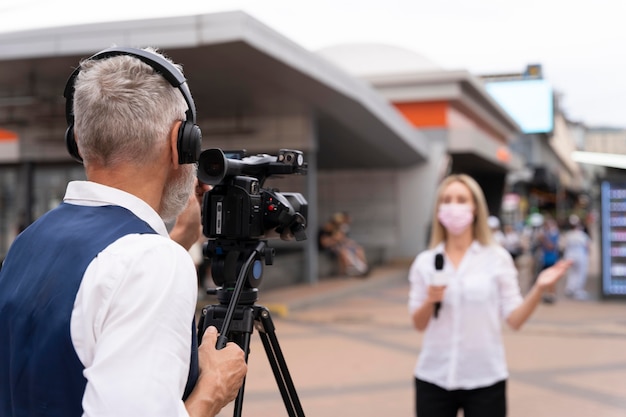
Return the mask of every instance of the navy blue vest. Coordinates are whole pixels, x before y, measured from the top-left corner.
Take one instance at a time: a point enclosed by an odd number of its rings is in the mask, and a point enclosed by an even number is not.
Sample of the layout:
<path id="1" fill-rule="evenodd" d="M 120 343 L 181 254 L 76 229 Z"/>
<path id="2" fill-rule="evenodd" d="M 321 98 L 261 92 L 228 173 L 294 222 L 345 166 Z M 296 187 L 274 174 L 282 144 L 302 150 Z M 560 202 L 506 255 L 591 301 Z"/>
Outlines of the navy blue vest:
<path id="1" fill-rule="evenodd" d="M 19 235 L 12 245 L 0 272 L 0 416 L 7 417 L 61 417 L 82 416 L 82 402 L 86 381 L 82 374 L 84 369 L 73 347 L 70 332 L 70 320 L 75 298 L 87 266 L 102 250 L 122 236 L 133 233 L 156 233 L 151 227 L 128 210 L 117 206 L 87 207 L 64 203 L 43 216 Z M 196 329 L 192 322 L 193 334 L 192 362 L 185 397 L 189 394 L 198 376 Z"/>

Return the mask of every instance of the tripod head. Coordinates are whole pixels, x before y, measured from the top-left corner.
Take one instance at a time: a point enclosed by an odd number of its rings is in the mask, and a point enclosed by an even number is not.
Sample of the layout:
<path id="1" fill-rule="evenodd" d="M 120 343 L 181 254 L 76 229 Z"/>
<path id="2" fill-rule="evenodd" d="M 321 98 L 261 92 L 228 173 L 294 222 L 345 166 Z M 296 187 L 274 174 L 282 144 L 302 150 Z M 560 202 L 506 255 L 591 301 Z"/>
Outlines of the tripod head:
<path id="1" fill-rule="evenodd" d="M 228 305 L 232 300 L 239 277 L 243 281 L 241 287 L 241 293 L 238 297 L 238 302 L 244 305 L 253 305 L 258 298 L 258 288 L 262 281 L 263 265 L 272 265 L 275 253 L 274 249 L 267 247 L 267 241 L 252 239 L 243 241 L 227 239 L 216 239 L 207 241 L 203 251 L 205 256 L 212 260 L 211 267 L 212 278 L 218 287 L 207 291 L 207 293 L 216 295 L 220 304 Z M 251 264 L 246 267 L 247 260 L 251 260 Z"/>
<path id="2" fill-rule="evenodd" d="M 214 290 L 206 292 L 216 294 L 221 306 L 227 306 L 216 348 L 220 349 L 226 346 L 231 323 L 236 309 L 242 305 L 251 306 L 255 303 L 258 297 L 258 288 L 262 279 L 263 264 L 260 259 L 265 259 L 265 264 L 269 265 L 273 263 L 274 252 L 273 248 L 267 248 L 266 240 L 258 240 L 252 239 L 245 241 L 226 239 L 217 239 L 208 241 L 204 248 L 205 256 L 213 260 L 211 267 L 213 278 L 218 287 Z M 198 334 L 199 342 L 208 324 L 202 319 Z"/>

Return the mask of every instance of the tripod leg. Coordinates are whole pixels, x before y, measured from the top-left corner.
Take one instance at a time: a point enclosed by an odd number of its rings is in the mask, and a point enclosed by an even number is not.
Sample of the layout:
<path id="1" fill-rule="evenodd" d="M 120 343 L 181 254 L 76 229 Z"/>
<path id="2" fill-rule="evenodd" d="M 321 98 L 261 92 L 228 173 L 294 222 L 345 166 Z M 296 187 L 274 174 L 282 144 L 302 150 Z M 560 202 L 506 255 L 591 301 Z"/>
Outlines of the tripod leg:
<path id="1" fill-rule="evenodd" d="M 243 402 L 244 398 L 245 384 L 246 381 L 244 376 L 244 379 L 234 403 L 234 411 L 233 416 L 237 417 L 242 415 Z M 245 354 L 245 358 L 246 364 L 248 361 L 251 330 L 248 332 L 242 333 L 241 338 L 243 340 L 236 341 L 243 350 Z"/>
<path id="2" fill-rule="evenodd" d="M 268 358 L 271 367 L 284 403 L 290 417 L 304 417 L 304 413 L 291 377 L 284 357 L 279 345 L 275 332 L 275 328 L 273 324 L 269 310 L 261 306 L 255 306 L 255 317 L 258 324 L 257 328 Z"/>

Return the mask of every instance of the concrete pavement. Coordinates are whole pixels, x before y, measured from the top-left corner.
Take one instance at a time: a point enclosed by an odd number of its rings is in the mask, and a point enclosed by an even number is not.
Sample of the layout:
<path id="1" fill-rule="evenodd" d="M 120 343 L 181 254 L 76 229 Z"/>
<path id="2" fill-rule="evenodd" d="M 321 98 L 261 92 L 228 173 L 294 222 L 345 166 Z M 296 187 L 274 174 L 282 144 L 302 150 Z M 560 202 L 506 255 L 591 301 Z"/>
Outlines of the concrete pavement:
<path id="1" fill-rule="evenodd" d="M 260 292 L 258 303 L 271 309 L 277 336 L 305 414 L 310 417 L 357 416 L 414 416 L 412 370 L 419 352 L 421 336 L 410 327 L 406 305 L 408 289 L 406 265 L 377 267 L 367 279 L 351 278 L 324 279 L 315 285 L 300 285 Z M 540 305 L 531 319 L 520 332 L 505 330 L 503 334 L 510 374 L 508 389 L 509 417 L 546 416 L 589 417 L 626 417 L 626 303 L 602 301 L 574 302 L 561 297 L 555 305 Z M 244 396 L 243 416 L 287 416 L 286 410 L 256 330 L 250 345 L 249 369 Z M 234 415 L 230 405 L 219 416 Z"/>

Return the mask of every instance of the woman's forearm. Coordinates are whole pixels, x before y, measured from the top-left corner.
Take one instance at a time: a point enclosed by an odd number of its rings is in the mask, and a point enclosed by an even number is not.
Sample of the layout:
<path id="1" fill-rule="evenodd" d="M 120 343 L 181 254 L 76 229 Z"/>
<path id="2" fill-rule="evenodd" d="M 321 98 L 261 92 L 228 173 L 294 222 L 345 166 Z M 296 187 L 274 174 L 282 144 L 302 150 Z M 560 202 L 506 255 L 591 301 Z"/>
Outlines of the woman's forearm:
<path id="1" fill-rule="evenodd" d="M 414 328 L 420 331 L 425 330 L 434 312 L 434 303 L 427 300 L 416 310 L 415 310 L 412 316 L 413 324 Z"/>
<path id="2" fill-rule="evenodd" d="M 521 305 L 508 315 L 506 322 L 514 329 L 518 331 L 532 314 L 541 300 L 543 293 L 546 289 L 553 288 L 557 281 L 562 278 L 567 270 L 572 264 L 573 260 L 560 260 L 554 265 L 540 272 L 533 286 L 524 299 Z"/>
<path id="3" fill-rule="evenodd" d="M 543 292 L 535 283 L 524 299 L 521 305 L 510 313 L 506 320 L 510 327 L 515 330 L 519 330 L 532 314 L 541 300 Z"/>

